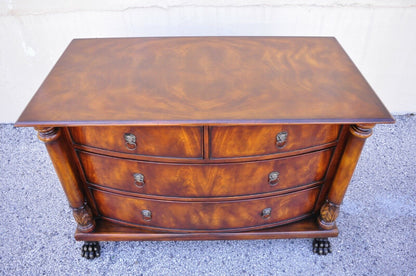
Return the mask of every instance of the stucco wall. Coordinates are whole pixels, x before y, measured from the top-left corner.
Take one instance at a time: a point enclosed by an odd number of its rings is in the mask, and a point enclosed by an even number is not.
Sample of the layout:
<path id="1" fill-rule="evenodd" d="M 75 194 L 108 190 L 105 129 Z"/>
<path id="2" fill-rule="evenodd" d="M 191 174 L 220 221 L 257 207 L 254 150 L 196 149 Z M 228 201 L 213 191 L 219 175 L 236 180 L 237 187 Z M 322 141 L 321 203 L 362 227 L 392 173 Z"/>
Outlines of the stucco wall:
<path id="1" fill-rule="evenodd" d="M 335 0 L 308 0 L 218 1 L 186 0 L 156 1 L 124 1 L 74 0 L 70 1 L 46 0 L 33 1 L 29 0 L 0 0 L 0 123 L 14 122 L 66 47 L 73 38 L 92 37 L 226 35 L 335 36 L 339 41 L 391 112 L 397 114 L 416 111 L 416 13 L 416 1 L 404 0 L 400 1 L 372 0 L 361 1 Z"/>

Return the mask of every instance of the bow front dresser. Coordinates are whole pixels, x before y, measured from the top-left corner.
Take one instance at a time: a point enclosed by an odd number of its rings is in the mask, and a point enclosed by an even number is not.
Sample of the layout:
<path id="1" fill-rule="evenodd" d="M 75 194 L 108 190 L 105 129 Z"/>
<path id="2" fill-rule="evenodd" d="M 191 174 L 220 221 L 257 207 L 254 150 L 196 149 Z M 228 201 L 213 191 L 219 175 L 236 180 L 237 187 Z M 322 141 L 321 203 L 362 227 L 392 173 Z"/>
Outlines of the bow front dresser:
<path id="1" fill-rule="evenodd" d="M 322 255 L 331 251 L 328 237 L 338 236 L 338 230 L 335 223 L 341 203 L 367 137 L 371 136 L 373 125 L 380 123 L 393 123 L 394 120 L 337 41 L 329 37 L 164 37 L 160 38 L 131 38 L 75 39 L 68 46 L 18 120 L 15 126 L 32 126 L 37 130 L 39 139 L 44 142 L 73 212 L 77 227 L 74 238 L 85 241 L 82 251 L 83 257 L 94 258 L 100 254 L 99 241 L 144 240 L 256 239 L 293 238 L 314 238 L 314 251 Z"/>

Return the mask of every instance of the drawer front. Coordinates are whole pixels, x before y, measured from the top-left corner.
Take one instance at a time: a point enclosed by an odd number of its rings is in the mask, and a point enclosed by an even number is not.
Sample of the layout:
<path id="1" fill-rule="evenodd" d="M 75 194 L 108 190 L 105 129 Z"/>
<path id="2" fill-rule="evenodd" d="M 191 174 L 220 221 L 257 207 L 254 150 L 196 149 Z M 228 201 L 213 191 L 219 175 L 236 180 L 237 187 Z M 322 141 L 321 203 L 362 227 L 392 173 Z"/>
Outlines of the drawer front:
<path id="1" fill-rule="evenodd" d="M 196 158 L 202 158 L 203 130 L 201 127 L 186 127 L 168 126 L 158 127 L 148 126 L 138 127 L 118 126 L 110 127 L 106 126 L 104 127 L 75 127 L 69 128 L 73 141 L 78 144 L 119 152 L 152 156 L 171 157 Z"/>
<path id="2" fill-rule="evenodd" d="M 276 125 L 271 126 L 240 126 L 210 127 L 210 156 L 213 158 L 221 158 L 238 157 L 262 155 L 272 154 L 297 150 L 328 143 L 336 141 L 340 130 L 340 125 Z"/>
<path id="3" fill-rule="evenodd" d="M 77 153 L 84 169 L 85 175 L 88 182 L 121 190 L 143 194 L 153 195 L 183 197 L 207 197 L 247 195 L 272 192 L 315 182 L 324 178 L 332 153 L 332 149 L 329 149 L 297 156 L 265 161 L 219 164 L 178 164 L 136 161 L 105 156 L 83 152 Z"/>
<path id="4" fill-rule="evenodd" d="M 286 220 L 307 215 L 312 212 L 315 202 L 319 193 L 319 188 L 315 188 L 284 195 L 257 199 L 222 202 L 191 202 L 169 201 L 142 199 L 105 192 L 96 190 L 92 190 L 93 196 L 96 202 L 99 213 L 105 217 L 137 225 L 157 228 L 177 230 L 217 230 L 238 229 L 242 230 L 252 228 L 265 228 Z"/>

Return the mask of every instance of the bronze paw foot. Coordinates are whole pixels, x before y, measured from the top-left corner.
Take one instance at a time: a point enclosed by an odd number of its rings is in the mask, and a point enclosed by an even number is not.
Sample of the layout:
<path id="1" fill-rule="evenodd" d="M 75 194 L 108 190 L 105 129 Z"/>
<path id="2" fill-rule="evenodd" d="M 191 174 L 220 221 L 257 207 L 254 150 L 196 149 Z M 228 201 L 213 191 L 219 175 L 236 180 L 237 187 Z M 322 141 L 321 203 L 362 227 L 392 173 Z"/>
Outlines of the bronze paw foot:
<path id="1" fill-rule="evenodd" d="M 82 247 L 81 250 L 81 256 L 87 259 L 93 259 L 100 256 L 100 247 L 99 242 L 92 242 L 86 241 Z"/>
<path id="2" fill-rule="evenodd" d="M 327 254 L 332 252 L 330 243 L 328 239 L 329 238 L 315 238 L 313 241 L 313 252 L 319 255 L 327 255 Z"/>

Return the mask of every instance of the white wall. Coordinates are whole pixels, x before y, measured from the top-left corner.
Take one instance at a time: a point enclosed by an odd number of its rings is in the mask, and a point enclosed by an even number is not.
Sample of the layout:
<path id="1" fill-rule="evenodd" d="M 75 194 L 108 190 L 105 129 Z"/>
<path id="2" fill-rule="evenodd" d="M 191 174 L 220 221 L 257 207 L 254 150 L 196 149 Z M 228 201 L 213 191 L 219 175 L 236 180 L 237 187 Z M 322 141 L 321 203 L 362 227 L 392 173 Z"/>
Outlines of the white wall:
<path id="1" fill-rule="evenodd" d="M 125 1 L 95 0 L 91 1 L 79 0 L 19 0 L 0 0 L 0 123 L 15 121 L 72 38 L 93 37 L 222 35 L 238 35 L 335 36 L 339 41 L 391 112 L 395 114 L 416 112 L 416 0 L 398 0 L 394 1 L 380 0 L 351 1 L 347 0 L 262 0 L 243 1 L 239 0 L 223 1 L 182 0 L 158 1 Z"/>

